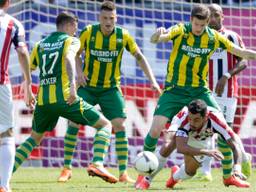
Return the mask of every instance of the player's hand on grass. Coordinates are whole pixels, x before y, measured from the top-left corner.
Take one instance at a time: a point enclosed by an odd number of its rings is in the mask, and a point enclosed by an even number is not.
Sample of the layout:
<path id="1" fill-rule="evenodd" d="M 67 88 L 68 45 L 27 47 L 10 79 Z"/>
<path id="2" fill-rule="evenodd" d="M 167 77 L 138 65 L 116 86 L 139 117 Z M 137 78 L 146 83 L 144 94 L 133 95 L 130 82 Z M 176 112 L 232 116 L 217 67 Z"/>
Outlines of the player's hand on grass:
<path id="1" fill-rule="evenodd" d="M 224 90 L 226 83 L 228 79 L 226 76 L 222 76 L 218 81 L 216 86 L 215 89 L 215 93 L 218 95 L 216 96 L 221 96 Z"/>
<path id="2" fill-rule="evenodd" d="M 75 85 L 71 85 L 70 88 L 70 95 L 66 103 L 69 105 L 71 105 L 76 102 L 77 97 L 77 93 Z"/>
<path id="3" fill-rule="evenodd" d="M 224 159 L 224 157 L 221 152 L 215 149 L 211 150 L 207 150 L 207 154 L 205 154 L 214 158 L 219 161 Z"/>

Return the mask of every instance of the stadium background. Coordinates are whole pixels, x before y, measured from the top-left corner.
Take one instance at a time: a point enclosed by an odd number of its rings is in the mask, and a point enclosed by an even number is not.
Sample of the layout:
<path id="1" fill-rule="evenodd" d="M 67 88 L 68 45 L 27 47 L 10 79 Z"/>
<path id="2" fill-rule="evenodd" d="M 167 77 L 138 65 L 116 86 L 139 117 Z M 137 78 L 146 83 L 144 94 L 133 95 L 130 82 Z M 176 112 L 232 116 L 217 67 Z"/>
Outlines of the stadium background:
<path id="1" fill-rule="evenodd" d="M 184 1 L 165 1 L 157 0 L 137 1 L 133 0 L 125 1 L 117 0 L 118 24 L 129 30 L 142 50 L 148 60 L 159 83 L 163 85 L 169 53 L 172 47 L 170 43 L 154 45 L 149 42 L 149 38 L 156 28 L 162 26 L 168 27 L 181 21 L 189 21 L 189 17 L 192 4 Z M 129 138 L 129 165 L 132 165 L 132 160 L 139 151 L 142 150 L 143 140 L 151 124 L 155 105 L 157 101 L 157 97 L 154 92 L 150 89 L 150 85 L 143 73 L 136 64 L 134 59 L 125 52 L 122 64 L 122 89 L 126 99 L 127 111 L 128 116 L 126 124 L 126 127 Z M 10 13 L 20 20 L 24 24 L 26 31 L 26 40 L 29 48 L 31 49 L 35 43 L 48 34 L 55 30 L 55 19 L 57 14 L 61 11 L 66 10 L 72 11 L 79 16 L 79 33 L 85 25 L 97 22 L 97 15 L 100 2 L 94 1 L 56 1 L 49 4 L 47 0 L 23 1 L 13 1 Z M 256 61 L 250 61 L 246 70 L 239 75 L 239 94 L 238 107 L 236 115 L 234 128 L 240 133 L 247 151 L 253 154 L 253 165 L 256 166 L 256 115 L 255 117 L 256 102 Z M 235 31 L 241 35 L 246 47 L 256 50 L 256 19 L 255 2 L 251 1 L 236 3 L 233 1 L 226 1 L 223 5 L 225 17 L 224 23 L 226 27 Z M 66 129 L 67 123 L 65 119 L 61 119 L 53 132 L 49 132 L 39 148 L 33 152 L 30 163 L 36 162 L 41 166 L 60 166 L 63 162 L 63 138 Z M 19 144 L 27 138 L 31 130 L 32 111 L 29 111 L 25 106 L 19 94 L 19 90 L 22 79 L 15 55 L 12 52 L 10 60 L 10 75 L 13 86 L 13 90 L 15 101 L 16 142 Z M 81 127 L 79 134 L 79 140 L 73 163 L 74 166 L 85 166 L 89 163 L 91 156 L 91 152 L 94 130 L 88 127 Z M 113 137 L 109 155 L 106 159 L 108 166 L 116 166 L 115 150 Z M 174 152 L 170 158 L 168 164 L 176 163 L 179 164 L 182 160 L 182 156 Z M 33 88 L 36 93 L 37 90 L 38 78 L 37 73 L 33 73 Z M 220 166 L 216 161 L 214 166 Z"/>

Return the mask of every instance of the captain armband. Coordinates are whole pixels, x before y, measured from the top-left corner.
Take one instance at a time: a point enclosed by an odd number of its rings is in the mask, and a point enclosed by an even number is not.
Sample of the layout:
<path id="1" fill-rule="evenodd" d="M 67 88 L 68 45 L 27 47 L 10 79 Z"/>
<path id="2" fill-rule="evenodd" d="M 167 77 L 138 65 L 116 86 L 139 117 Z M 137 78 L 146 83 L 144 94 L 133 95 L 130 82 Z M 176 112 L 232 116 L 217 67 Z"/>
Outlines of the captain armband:
<path id="1" fill-rule="evenodd" d="M 176 136 L 181 137 L 188 137 L 187 133 L 186 132 L 182 130 L 178 130 L 176 133 Z"/>

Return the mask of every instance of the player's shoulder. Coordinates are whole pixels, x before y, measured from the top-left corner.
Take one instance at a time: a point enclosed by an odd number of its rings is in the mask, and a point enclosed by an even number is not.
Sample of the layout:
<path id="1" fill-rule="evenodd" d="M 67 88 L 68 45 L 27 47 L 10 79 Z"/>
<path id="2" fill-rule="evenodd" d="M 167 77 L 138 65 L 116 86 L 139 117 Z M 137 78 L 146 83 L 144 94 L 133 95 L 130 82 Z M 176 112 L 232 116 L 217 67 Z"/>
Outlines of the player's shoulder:
<path id="1" fill-rule="evenodd" d="M 215 121 L 219 121 L 219 120 L 223 121 L 224 118 L 222 112 L 219 110 L 213 107 L 209 106 L 207 106 L 207 110 L 209 114 L 209 118 Z"/>
<path id="2" fill-rule="evenodd" d="M 127 28 L 119 26 L 116 26 L 115 29 L 115 33 L 118 34 L 116 35 L 121 34 L 123 39 L 134 39 L 130 37 L 132 37 L 132 36 Z"/>
<path id="3" fill-rule="evenodd" d="M 5 14 L 5 19 L 13 22 L 14 27 L 18 28 L 22 28 L 23 29 L 24 28 L 22 24 L 19 20 L 12 16 L 8 14 Z"/>
<path id="4" fill-rule="evenodd" d="M 208 35 L 210 39 L 215 39 L 215 40 L 219 38 L 220 38 L 220 36 L 224 37 L 224 35 L 223 35 L 214 29 L 209 27 L 210 26 L 206 26 L 206 29 L 205 30 Z"/>
<path id="5" fill-rule="evenodd" d="M 240 40 L 241 39 L 240 35 L 236 32 L 232 30 L 224 28 L 223 28 L 221 32 L 222 32 L 223 35 L 227 37 L 230 41 L 235 42 Z"/>
<path id="6" fill-rule="evenodd" d="M 127 28 L 119 26 L 115 26 L 115 29 L 116 33 L 120 33 L 120 32 L 124 35 L 130 35 L 129 30 Z"/>
<path id="7" fill-rule="evenodd" d="M 230 35 L 234 35 L 239 36 L 238 33 L 230 29 L 224 27 L 221 29 L 221 33 L 223 30 L 224 34 Z"/>
<path id="8" fill-rule="evenodd" d="M 88 24 L 90 25 L 86 25 L 82 30 L 80 33 L 80 36 L 86 32 L 91 31 L 93 26 L 92 24 Z"/>
<path id="9" fill-rule="evenodd" d="M 185 23 L 181 22 L 179 23 L 177 23 L 173 25 L 168 28 L 167 29 L 168 32 L 175 30 L 185 31 L 189 29 L 189 23 Z"/>

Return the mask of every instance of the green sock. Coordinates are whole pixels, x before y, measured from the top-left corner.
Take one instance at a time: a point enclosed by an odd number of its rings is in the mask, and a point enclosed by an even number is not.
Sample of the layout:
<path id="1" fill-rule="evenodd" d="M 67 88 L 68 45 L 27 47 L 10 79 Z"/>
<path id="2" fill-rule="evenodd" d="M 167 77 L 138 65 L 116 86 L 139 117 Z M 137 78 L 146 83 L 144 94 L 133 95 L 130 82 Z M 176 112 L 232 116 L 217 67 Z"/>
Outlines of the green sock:
<path id="1" fill-rule="evenodd" d="M 117 157 L 119 166 L 119 173 L 120 175 L 125 172 L 127 168 L 128 158 L 128 140 L 124 131 L 119 131 L 121 132 L 116 132 L 116 141 L 115 141 Z"/>
<path id="2" fill-rule="evenodd" d="M 158 140 L 158 138 L 152 138 L 149 133 L 148 133 L 144 141 L 144 151 L 149 151 L 154 152 L 156 148 Z"/>
<path id="3" fill-rule="evenodd" d="M 231 176 L 232 172 L 233 160 L 233 154 L 231 149 L 227 144 L 225 140 L 219 136 L 218 139 L 218 147 L 220 151 L 223 155 L 224 156 L 224 160 L 221 161 L 222 165 L 223 173 L 223 178 L 225 179 Z"/>
<path id="4" fill-rule="evenodd" d="M 13 168 L 13 172 L 15 172 L 18 168 L 24 161 L 26 159 L 27 159 L 32 151 L 37 145 L 34 139 L 30 137 L 28 139 L 17 148 L 15 158 L 15 163 Z"/>
<path id="5" fill-rule="evenodd" d="M 99 164 L 98 163 L 102 164 L 105 156 L 107 152 L 110 142 L 110 135 L 111 133 L 105 128 L 98 128 L 96 134 L 94 138 L 93 149 L 93 161 L 91 161 L 95 164 Z"/>
<path id="6" fill-rule="evenodd" d="M 77 136 L 79 129 L 80 128 L 69 126 L 68 127 L 66 134 L 64 138 L 64 167 L 67 168 L 71 169 L 71 163 L 77 140 Z"/>

